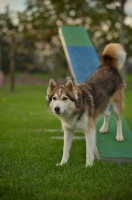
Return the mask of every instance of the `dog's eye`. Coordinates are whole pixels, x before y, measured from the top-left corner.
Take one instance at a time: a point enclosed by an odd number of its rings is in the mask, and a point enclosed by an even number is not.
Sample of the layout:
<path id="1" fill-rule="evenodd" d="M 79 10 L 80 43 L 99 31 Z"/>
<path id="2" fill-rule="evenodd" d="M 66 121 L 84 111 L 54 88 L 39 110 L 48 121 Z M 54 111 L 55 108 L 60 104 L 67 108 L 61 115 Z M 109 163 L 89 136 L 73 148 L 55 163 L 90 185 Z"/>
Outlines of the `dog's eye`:
<path id="1" fill-rule="evenodd" d="M 62 101 L 63 99 L 65 102 L 68 98 L 67 97 L 63 97 Z"/>
<path id="2" fill-rule="evenodd" d="M 52 97 L 53 100 L 57 100 L 55 96 Z"/>

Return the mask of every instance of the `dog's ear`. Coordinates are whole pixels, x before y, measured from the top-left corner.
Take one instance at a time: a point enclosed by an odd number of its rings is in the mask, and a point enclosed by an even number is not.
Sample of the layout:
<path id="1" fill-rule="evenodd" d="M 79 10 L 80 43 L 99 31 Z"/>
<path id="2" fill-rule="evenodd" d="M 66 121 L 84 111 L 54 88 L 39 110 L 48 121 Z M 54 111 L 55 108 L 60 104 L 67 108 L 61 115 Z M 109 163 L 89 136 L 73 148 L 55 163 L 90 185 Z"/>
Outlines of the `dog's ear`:
<path id="1" fill-rule="evenodd" d="M 73 93 L 75 97 L 76 101 L 78 101 L 78 92 L 75 86 L 75 85 L 71 79 L 69 79 L 65 85 L 72 93 L 73 91 Z"/>
<path id="2" fill-rule="evenodd" d="M 55 87 L 59 86 L 58 85 L 52 78 L 51 80 L 50 78 L 49 83 L 47 90 L 47 95 L 49 95 Z"/>
<path id="3" fill-rule="evenodd" d="M 72 80 L 70 78 L 65 85 L 70 91 L 73 91 L 75 87 L 75 86 Z"/>

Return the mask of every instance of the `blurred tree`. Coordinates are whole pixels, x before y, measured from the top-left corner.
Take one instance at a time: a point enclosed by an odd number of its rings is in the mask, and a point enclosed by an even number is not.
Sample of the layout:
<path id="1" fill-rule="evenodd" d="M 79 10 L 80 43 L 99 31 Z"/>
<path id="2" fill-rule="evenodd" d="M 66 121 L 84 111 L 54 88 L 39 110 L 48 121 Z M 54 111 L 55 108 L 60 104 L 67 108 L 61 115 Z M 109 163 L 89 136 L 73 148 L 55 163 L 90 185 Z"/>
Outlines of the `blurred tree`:
<path id="1" fill-rule="evenodd" d="M 27 7 L 24 13 L 19 13 L 18 15 L 20 23 L 20 29 L 23 33 L 24 34 L 24 38 L 34 40 L 38 40 L 36 41 L 43 40 L 49 42 L 51 41 L 51 37 L 57 32 L 56 22 L 56 18 L 55 11 L 53 7 L 53 5 L 51 5 L 50 1 L 36 0 L 27 0 Z M 47 3 L 48 2 L 50 3 Z"/>
<path id="2" fill-rule="evenodd" d="M 6 73 L 9 72 L 9 59 L 10 61 L 9 56 L 10 58 L 9 54 L 10 50 L 9 51 L 10 47 L 11 35 L 16 33 L 17 29 L 17 25 L 14 25 L 13 20 L 11 16 L 11 12 L 8 5 L 7 7 L 6 5 L 5 13 L 0 14 L 0 38 L 1 54 L 1 66 L 0 66 L 2 70 Z"/>
<path id="3" fill-rule="evenodd" d="M 105 0 L 105 2 L 108 6 L 108 3 L 110 7 L 111 5 L 111 8 L 117 11 L 119 15 L 120 29 L 120 43 L 124 46 L 125 46 L 125 42 L 124 41 L 125 37 L 124 32 L 124 20 L 125 16 L 124 12 L 124 8 L 126 1 L 127 0 L 115 0 L 117 1 L 113 0 Z"/>
<path id="4" fill-rule="evenodd" d="M 79 1 L 71 0 L 60 0 L 62 1 L 54 0 L 27 0 L 27 7 L 24 13 L 19 14 L 20 26 L 25 38 L 30 39 L 43 40 L 51 43 L 53 36 L 57 36 L 58 32 L 58 26 L 63 25 L 82 25 L 88 30 L 92 40 L 98 52 L 100 52 L 105 45 L 110 42 L 117 42 L 126 43 L 126 47 L 129 42 L 132 44 L 132 42 L 125 39 L 123 39 L 123 30 L 125 30 L 125 34 L 129 37 L 128 35 L 131 35 L 130 27 L 128 26 L 123 27 L 124 23 L 123 24 L 124 19 L 123 8 L 126 0 L 103 0 L 105 1 L 97 0 L 77 0 Z M 132 46 L 130 45 L 129 49 L 126 50 L 130 51 L 132 50 Z"/>
<path id="5" fill-rule="evenodd" d="M 9 38 L 8 36 L 11 30 L 17 33 L 16 46 L 17 44 L 17 60 L 19 69 L 31 69 L 43 67 L 47 68 L 47 64 L 51 68 L 58 65 L 58 56 L 59 54 L 61 59 L 65 56 L 61 56 L 63 51 L 59 40 L 58 33 L 58 27 L 61 25 L 69 25 L 84 26 L 89 32 L 91 38 L 98 53 L 100 54 L 105 45 L 111 42 L 120 42 L 122 37 L 119 30 L 124 30 L 126 37 L 122 39 L 122 43 L 124 42 L 128 56 L 131 56 L 132 48 L 132 31 L 131 27 L 123 23 L 125 15 L 121 18 L 124 4 L 126 0 L 85 0 L 60 0 L 62 1 L 54 0 L 26 0 L 26 8 L 24 12 L 18 13 L 18 23 L 16 27 L 14 25 L 12 20 L 8 8 L 5 13 L 0 16 L 0 27 L 2 30 L 0 34 L 2 42 L 9 41 L 4 38 Z M 60 59 L 60 65 L 65 63 Z M 50 47 L 47 54 L 47 46 L 51 46 Z"/>

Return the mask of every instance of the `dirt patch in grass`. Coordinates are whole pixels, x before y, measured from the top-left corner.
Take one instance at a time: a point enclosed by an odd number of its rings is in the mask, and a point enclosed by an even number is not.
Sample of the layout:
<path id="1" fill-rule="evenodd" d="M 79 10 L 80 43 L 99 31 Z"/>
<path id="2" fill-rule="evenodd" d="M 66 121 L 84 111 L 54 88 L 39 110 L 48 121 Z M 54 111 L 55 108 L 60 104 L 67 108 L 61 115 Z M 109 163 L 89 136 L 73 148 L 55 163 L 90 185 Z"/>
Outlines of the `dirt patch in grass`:
<path id="1" fill-rule="evenodd" d="M 15 77 L 15 85 L 46 85 L 48 84 L 48 80 L 47 79 L 45 80 L 46 79 L 42 80 L 41 79 L 34 77 L 34 76 L 27 73 L 24 73 L 20 74 L 16 76 Z M 4 78 L 4 85 L 9 85 L 10 83 L 10 77 L 8 76 Z"/>

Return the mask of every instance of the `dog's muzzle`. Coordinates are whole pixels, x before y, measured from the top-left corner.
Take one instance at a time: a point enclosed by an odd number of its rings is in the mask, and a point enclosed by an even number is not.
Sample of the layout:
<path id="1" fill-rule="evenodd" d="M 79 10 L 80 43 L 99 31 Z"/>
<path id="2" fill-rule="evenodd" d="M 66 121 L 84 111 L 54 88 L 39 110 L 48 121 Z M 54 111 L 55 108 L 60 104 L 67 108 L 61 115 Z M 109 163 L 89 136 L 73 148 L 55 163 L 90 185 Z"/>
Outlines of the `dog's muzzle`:
<path id="1" fill-rule="evenodd" d="M 57 106 L 54 108 L 54 110 L 56 114 L 60 114 L 60 108 L 61 107 Z"/>

